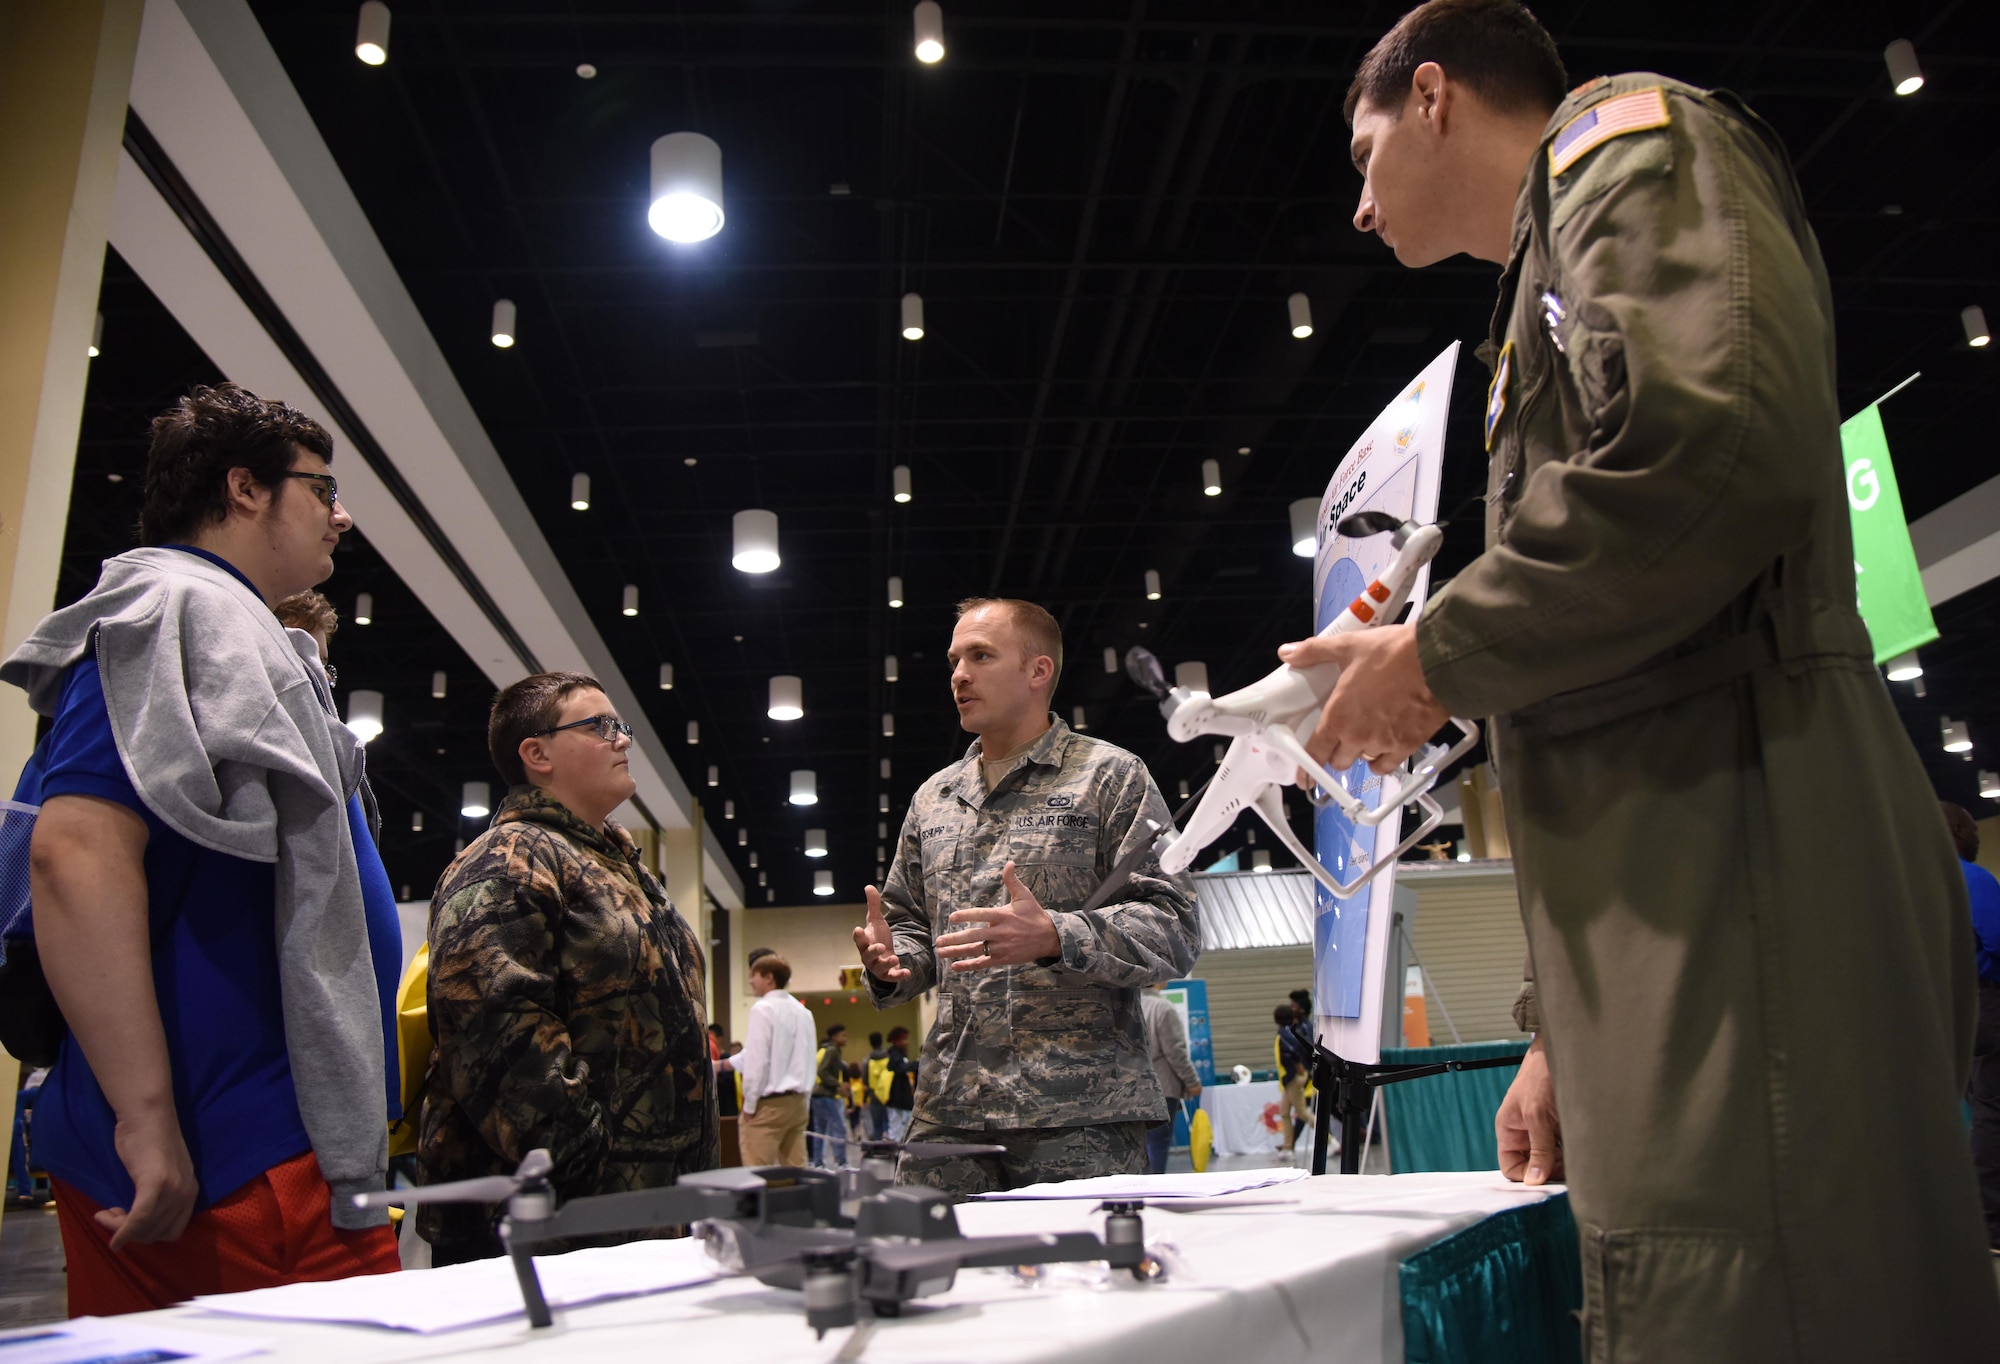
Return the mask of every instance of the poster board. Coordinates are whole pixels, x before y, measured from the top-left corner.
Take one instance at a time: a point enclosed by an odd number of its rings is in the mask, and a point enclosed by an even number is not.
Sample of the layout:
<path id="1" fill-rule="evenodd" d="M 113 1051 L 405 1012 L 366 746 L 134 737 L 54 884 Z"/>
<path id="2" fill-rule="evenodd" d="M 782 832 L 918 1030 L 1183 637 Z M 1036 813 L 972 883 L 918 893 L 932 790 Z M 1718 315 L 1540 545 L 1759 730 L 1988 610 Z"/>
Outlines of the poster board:
<path id="1" fill-rule="evenodd" d="M 1402 390 L 1362 434 L 1338 466 L 1320 503 L 1314 573 L 1314 630 L 1323 630 L 1395 556 L 1388 534 L 1350 540 L 1337 531 L 1337 522 L 1354 512 L 1377 509 L 1406 520 L 1432 521 L 1437 515 L 1445 431 L 1459 344 L 1454 341 Z M 1314 938 L 1314 989 L 1317 1036 L 1323 1044 L 1348 1061 L 1379 1061 L 1387 959 L 1392 922 L 1395 872 L 1392 868 L 1344 903 L 1316 884 Z M 1400 821 L 1392 817 L 1373 829 L 1355 825 L 1331 804 L 1315 813 L 1315 852 L 1342 879 L 1392 851 L 1400 839 Z M 1383 780 L 1359 762 L 1340 775 L 1344 787 L 1372 809 L 1378 806 Z M 1430 583 L 1426 566 L 1411 591 L 1410 620 L 1422 609 Z"/>

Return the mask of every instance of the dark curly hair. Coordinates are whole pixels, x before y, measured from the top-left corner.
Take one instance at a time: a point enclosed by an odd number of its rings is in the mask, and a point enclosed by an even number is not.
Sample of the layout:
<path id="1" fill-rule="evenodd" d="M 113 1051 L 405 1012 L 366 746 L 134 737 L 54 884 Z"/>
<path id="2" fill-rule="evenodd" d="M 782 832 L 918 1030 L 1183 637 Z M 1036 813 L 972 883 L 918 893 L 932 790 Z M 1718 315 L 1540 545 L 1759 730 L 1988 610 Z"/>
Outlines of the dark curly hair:
<path id="1" fill-rule="evenodd" d="M 1385 110 L 1400 111 L 1410 92 L 1414 72 L 1425 62 L 1437 62 L 1451 79 L 1463 82 L 1495 109 L 1510 113 L 1532 109 L 1547 116 L 1564 100 L 1569 81 L 1555 43 L 1533 14 L 1517 0 L 1428 0 L 1405 14 L 1365 57 L 1345 97 L 1342 110 L 1350 127 L 1362 98 Z"/>
<path id="2" fill-rule="evenodd" d="M 258 484 L 278 489 L 300 446 L 331 463 L 334 443 L 325 428 L 285 402 L 262 399 L 233 383 L 197 387 L 152 421 L 139 532 L 142 545 L 183 543 L 196 537 L 205 525 L 221 524 L 228 510 L 227 475 L 231 468 L 246 468 Z"/>

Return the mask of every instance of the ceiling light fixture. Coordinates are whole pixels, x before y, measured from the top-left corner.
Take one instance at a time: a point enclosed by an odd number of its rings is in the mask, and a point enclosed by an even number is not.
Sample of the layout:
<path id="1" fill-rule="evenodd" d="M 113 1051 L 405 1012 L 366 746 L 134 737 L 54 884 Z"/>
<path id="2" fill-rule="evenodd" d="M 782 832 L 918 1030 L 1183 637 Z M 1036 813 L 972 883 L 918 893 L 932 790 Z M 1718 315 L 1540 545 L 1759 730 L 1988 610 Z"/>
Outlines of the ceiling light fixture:
<path id="1" fill-rule="evenodd" d="M 669 691 L 674 688 L 674 668 L 671 662 L 662 662 L 659 666 L 659 674 L 658 685 L 660 690 Z"/>
<path id="2" fill-rule="evenodd" d="M 699 726 L 698 721 L 688 720 L 686 733 L 687 743 L 691 746 L 699 745 L 700 739 Z"/>
<path id="3" fill-rule="evenodd" d="M 581 79 L 588 80 L 594 79 L 598 74 L 598 68 L 593 64 L 588 62 L 578 63 L 574 73 Z"/>
<path id="4" fill-rule="evenodd" d="M 878 809 L 880 813 L 890 813 L 890 803 L 888 794 L 884 792 L 879 794 L 878 801 Z"/>
<path id="5" fill-rule="evenodd" d="M 378 690 L 360 689 L 349 692 L 346 725 L 365 745 L 383 733 L 383 693 Z"/>
<path id="6" fill-rule="evenodd" d="M 1072 721 L 1072 729 L 1079 732 L 1085 732 L 1088 728 L 1085 709 L 1082 705 L 1073 706 Z"/>
<path id="7" fill-rule="evenodd" d="M 1317 550 L 1317 523 L 1321 499 L 1314 497 L 1296 499 L 1288 505 L 1293 554 L 1302 557 L 1313 558 Z"/>
<path id="8" fill-rule="evenodd" d="M 1990 332 L 1982 305 L 1968 305 L 1960 314 L 1968 345 L 1973 348 L 1984 348 L 1990 344 Z"/>
<path id="9" fill-rule="evenodd" d="M 892 772 L 892 766 L 891 759 L 887 757 L 882 757 L 879 762 L 879 774 L 881 779 L 885 781 L 891 778 Z"/>
<path id="10" fill-rule="evenodd" d="M 732 519 L 732 565 L 742 573 L 763 574 L 776 570 L 782 562 L 779 551 L 778 518 L 776 512 L 760 509 L 748 509 L 735 513 Z"/>
<path id="11" fill-rule="evenodd" d="M 895 721 L 893 713 L 885 712 L 882 716 L 882 733 L 884 737 L 893 737 L 895 733 Z"/>
<path id="12" fill-rule="evenodd" d="M 748 853 L 747 863 L 748 867 L 752 869 L 758 868 L 759 864 L 758 854 L 754 849 Z"/>
<path id="13" fill-rule="evenodd" d="M 1313 334 L 1310 303 L 1304 292 L 1295 292 L 1288 296 L 1287 303 L 1291 334 L 1296 339 L 1306 339 Z"/>
<path id="14" fill-rule="evenodd" d="M 448 675 L 445 671 L 439 670 L 433 672 L 431 684 L 431 694 L 434 699 L 444 699 L 447 694 Z"/>
<path id="15" fill-rule="evenodd" d="M 517 336 L 517 311 L 515 303 L 508 298 L 496 299 L 493 306 L 490 334 L 493 346 L 504 349 L 514 347 Z"/>
<path id="16" fill-rule="evenodd" d="M 833 875 L 830 871 L 822 870 L 815 872 L 813 893 L 820 897 L 831 897 L 834 893 Z"/>
<path id="17" fill-rule="evenodd" d="M 733 821 L 735 817 L 734 803 L 732 798 L 724 801 L 723 812 L 726 821 Z"/>
<path id="18" fill-rule="evenodd" d="M 747 828 L 740 827 L 738 831 L 737 842 L 737 846 L 742 847 L 747 847 L 748 839 Z"/>
<path id="19" fill-rule="evenodd" d="M 724 225 L 721 152 L 717 143 L 703 134 L 683 131 L 668 134 L 654 141 L 650 152 L 651 190 L 648 223 L 657 234 L 675 243 L 690 244 L 714 237 Z"/>
<path id="20" fill-rule="evenodd" d="M 1978 775 L 1978 792 L 1984 798 L 2000 800 L 2000 774 L 1988 771 L 1981 771 Z"/>
<path id="21" fill-rule="evenodd" d="M 371 624 L 373 617 L 373 599 L 371 593 L 363 592 L 357 594 L 352 618 L 355 625 L 364 626 Z"/>
<path id="22" fill-rule="evenodd" d="M 1969 726 L 1965 721 L 1952 719 L 1947 716 L 1941 718 L 1941 731 L 1944 751 L 1950 753 L 1970 753 L 1973 746 L 1969 733 Z"/>
<path id="23" fill-rule="evenodd" d="M 884 681 L 890 683 L 895 683 L 899 681 L 899 663 L 896 655 L 891 654 L 884 657 Z"/>
<path id="24" fill-rule="evenodd" d="M 570 494 L 570 506 L 572 510 L 581 512 L 590 509 L 590 479 L 587 473 L 579 472 L 572 475 Z"/>
<path id="25" fill-rule="evenodd" d="M 822 829 L 807 829 L 805 832 L 804 855 L 810 858 L 822 858 L 827 856 L 826 830 Z"/>
<path id="26" fill-rule="evenodd" d="M 924 307 L 922 296 L 914 291 L 903 294 L 901 301 L 901 336 L 909 341 L 919 341 L 925 336 Z"/>
<path id="27" fill-rule="evenodd" d="M 899 464 L 892 470 L 892 496 L 895 503 L 906 504 L 912 500 L 911 481 L 911 471 L 907 464 Z"/>
<path id="28" fill-rule="evenodd" d="M 1886 673 L 1888 680 L 1898 682 L 1911 681 L 1922 676 L 1923 670 L 1917 651 L 1912 650 L 1891 659 L 1886 666 Z"/>
<path id="29" fill-rule="evenodd" d="M 1119 669 L 1119 662 L 1117 650 L 1113 647 L 1107 645 L 1103 651 L 1103 662 L 1105 674 L 1117 675 Z"/>
<path id="30" fill-rule="evenodd" d="M 94 358 L 100 355 L 103 336 L 104 319 L 102 312 L 95 313 L 91 340 L 87 348 L 87 357 Z"/>
<path id="31" fill-rule="evenodd" d="M 904 592 L 903 579 L 899 576 L 892 575 L 888 580 L 887 594 L 888 604 L 890 608 L 901 608 L 904 604 Z"/>
<path id="32" fill-rule="evenodd" d="M 1185 779 L 1181 779 L 1178 784 L 1178 799 L 1184 801 L 1190 798 L 1190 783 Z"/>
<path id="33" fill-rule="evenodd" d="M 1202 487 L 1204 495 L 1211 497 L 1219 496 L 1222 490 L 1219 461 L 1212 458 L 1202 461 Z"/>
<path id="34" fill-rule="evenodd" d="M 877 835 L 878 839 L 886 839 L 888 836 L 888 826 L 886 821 L 878 821 L 878 831 Z M 879 854 L 877 860 L 881 860 Z"/>
<path id="35" fill-rule="evenodd" d="M 365 64 L 378 67 L 387 61 L 391 13 L 388 6 L 380 0 L 365 0 L 359 10 L 355 50 L 355 56 Z"/>
<path id="36" fill-rule="evenodd" d="M 1144 576 L 1145 599 L 1149 601 L 1156 601 L 1162 598 L 1160 574 L 1154 569 L 1146 569 Z"/>
<path id="37" fill-rule="evenodd" d="M 628 617 L 636 617 L 639 613 L 638 604 L 639 590 L 636 584 L 628 584 L 623 587 L 621 607 L 621 613 Z"/>
<path id="38" fill-rule="evenodd" d="M 411 832 L 422 832 L 424 828 L 424 815 L 422 811 L 412 811 L 410 826 Z"/>
<path id="39" fill-rule="evenodd" d="M 1258 850 L 1252 856 L 1252 871 L 1259 873 L 1269 873 L 1272 869 L 1271 853 L 1267 850 Z"/>
<path id="40" fill-rule="evenodd" d="M 1925 82 L 1913 44 L 1908 39 L 1897 39 L 1888 44 L 1883 53 L 1894 91 L 1899 96 L 1907 96 L 1921 89 Z"/>
<path id="41" fill-rule="evenodd" d="M 718 765 L 710 764 L 707 769 L 707 785 L 711 788 L 719 788 L 719 769 Z"/>
<path id="42" fill-rule="evenodd" d="M 470 781 L 463 784 L 461 799 L 461 816 L 467 818 L 481 818 L 490 814 L 490 784 L 484 781 Z"/>
<path id="43" fill-rule="evenodd" d="M 790 786 L 789 803 L 796 806 L 811 806 L 818 802 L 815 772 L 807 769 L 797 769 L 790 772 Z"/>
<path id="44" fill-rule="evenodd" d="M 767 713 L 769 718 L 780 721 L 795 721 L 803 717 L 802 690 L 802 679 L 794 675 L 778 675 L 771 678 L 769 683 Z"/>
<path id="45" fill-rule="evenodd" d="M 940 5 L 934 0 L 920 0 L 913 10 L 914 54 L 921 63 L 934 64 L 941 60 L 945 54 L 942 14 Z"/>

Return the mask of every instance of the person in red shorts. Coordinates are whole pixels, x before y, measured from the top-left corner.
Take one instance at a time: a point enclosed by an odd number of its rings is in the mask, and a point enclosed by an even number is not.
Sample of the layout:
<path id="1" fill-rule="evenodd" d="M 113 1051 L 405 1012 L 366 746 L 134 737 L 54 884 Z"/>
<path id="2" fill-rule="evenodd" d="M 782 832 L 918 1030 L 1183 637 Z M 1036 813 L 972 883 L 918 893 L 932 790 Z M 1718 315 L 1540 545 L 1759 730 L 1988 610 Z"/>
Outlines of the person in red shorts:
<path id="1" fill-rule="evenodd" d="M 351 1195 L 384 1187 L 387 1117 L 397 1112 L 392 1022 L 401 946 L 393 899 L 364 811 L 360 742 L 340 723 L 311 639 L 278 623 L 271 605 L 332 573 L 331 551 L 351 522 L 338 499 L 327 432 L 295 410 L 228 385 L 196 389 L 155 421 L 146 477 L 141 548 L 107 560 L 92 592 L 44 620 L 0 670 L 52 724 L 22 780 L 21 798 L 41 804 L 30 856 L 32 939 L 69 1031 L 36 1104 L 37 1151 L 52 1177 L 68 1266 L 71 1315 L 107 1315 L 163 1307 L 197 1295 L 398 1269 L 397 1245 L 383 1213 L 355 1208 Z"/>

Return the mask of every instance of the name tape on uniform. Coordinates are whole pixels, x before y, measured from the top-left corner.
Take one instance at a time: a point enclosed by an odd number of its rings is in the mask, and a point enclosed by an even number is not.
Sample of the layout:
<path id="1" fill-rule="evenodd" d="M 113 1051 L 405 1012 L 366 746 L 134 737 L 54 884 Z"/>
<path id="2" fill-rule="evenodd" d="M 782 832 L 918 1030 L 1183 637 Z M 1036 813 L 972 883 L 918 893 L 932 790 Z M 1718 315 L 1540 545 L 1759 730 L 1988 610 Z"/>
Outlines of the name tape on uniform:
<path id="1" fill-rule="evenodd" d="M 1549 148 L 1551 175 L 1560 175 L 1591 150 L 1612 138 L 1629 133 L 1668 126 L 1670 118 L 1662 87 L 1651 87 L 1605 100 L 1573 118 L 1558 131 Z"/>

